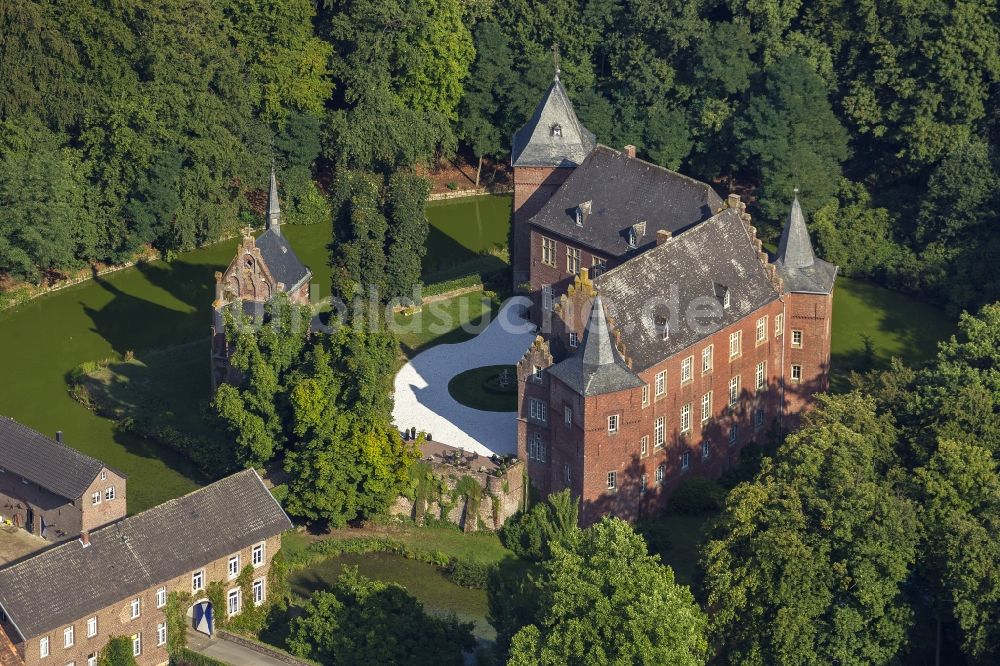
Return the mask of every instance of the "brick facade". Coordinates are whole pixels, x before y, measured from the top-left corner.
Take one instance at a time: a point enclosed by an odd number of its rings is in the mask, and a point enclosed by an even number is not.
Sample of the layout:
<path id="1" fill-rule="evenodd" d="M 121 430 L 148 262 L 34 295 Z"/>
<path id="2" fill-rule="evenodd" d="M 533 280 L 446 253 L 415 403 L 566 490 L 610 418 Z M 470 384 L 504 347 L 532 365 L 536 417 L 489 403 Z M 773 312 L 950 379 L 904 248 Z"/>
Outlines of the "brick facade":
<path id="1" fill-rule="evenodd" d="M 515 287 L 527 282 L 530 277 L 529 265 L 530 261 L 530 231 L 528 220 L 537 213 L 566 180 L 573 171 L 573 167 L 514 167 L 513 227 L 512 240 L 512 261 L 513 281 Z"/>
<path id="2" fill-rule="evenodd" d="M 141 653 L 135 660 L 142 666 L 149 666 L 168 663 L 166 645 L 158 645 L 158 626 L 166 623 L 165 608 L 157 606 L 157 591 L 162 587 L 169 593 L 174 591 L 192 593 L 192 571 L 154 586 L 136 595 L 132 595 L 111 606 L 98 610 L 43 636 L 34 636 L 18 643 L 19 633 L 8 623 L 0 623 L 26 666 L 64 666 L 71 663 L 77 666 L 89 666 L 91 658 L 104 648 L 112 636 L 141 636 Z M 226 585 L 226 591 L 237 588 L 235 580 L 231 580 L 228 574 L 229 555 L 205 564 L 204 583 L 223 581 Z M 280 535 L 266 539 L 263 565 L 254 570 L 254 580 L 264 580 L 264 598 L 268 598 L 267 579 L 271 561 L 280 548 L 281 542 Z M 240 571 L 248 564 L 252 564 L 253 544 L 230 555 L 240 554 Z M 97 617 L 97 633 L 91 637 L 87 636 L 88 618 Z M 70 626 L 73 630 L 73 645 L 65 648 L 65 632 Z M 41 640 L 48 638 L 49 657 L 41 657 Z M 132 618 L 132 601 L 139 599 L 140 617 Z M 193 602 L 207 600 L 203 594 L 193 593 Z M 214 609 L 217 618 L 225 616 L 226 609 Z M 241 609 L 248 603 L 252 603 L 252 599 L 241 599 Z"/>

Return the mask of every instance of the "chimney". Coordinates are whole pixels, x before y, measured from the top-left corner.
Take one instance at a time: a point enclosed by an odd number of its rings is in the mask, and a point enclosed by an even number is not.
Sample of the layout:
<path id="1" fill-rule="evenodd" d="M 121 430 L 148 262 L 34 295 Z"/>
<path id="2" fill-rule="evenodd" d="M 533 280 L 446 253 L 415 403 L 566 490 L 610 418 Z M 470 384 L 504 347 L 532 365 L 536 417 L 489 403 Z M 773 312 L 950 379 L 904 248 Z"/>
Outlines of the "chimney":
<path id="1" fill-rule="evenodd" d="M 56 435 L 55 435 L 57 443 L 62 443 L 63 439 L 63 431 L 59 430 L 60 431 L 56 431 Z"/>
<path id="2" fill-rule="evenodd" d="M 727 198 L 727 204 L 729 208 L 738 208 L 741 201 L 740 195 L 734 193 L 730 193 Z"/>
<path id="3" fill-rule="evenodd" d="M 624 151 L 627 157 L 632 158 L 636 158 L 636 146 L 629 144 L 624 147 Z"/>
<path id="4" fill-rule="evenodd" d="M 90 546 L 89 533 L 86 531 L 82 531 L 79 537 L 79 540 L 83 548 L 86 548 Z"/>
<path id="5" fill-rule="evenodd" d="M 656 247 L 661 245 L 668 240 L 672 238 L 672 232 L 666 230 L 657 230 L 656 237 Z"/>

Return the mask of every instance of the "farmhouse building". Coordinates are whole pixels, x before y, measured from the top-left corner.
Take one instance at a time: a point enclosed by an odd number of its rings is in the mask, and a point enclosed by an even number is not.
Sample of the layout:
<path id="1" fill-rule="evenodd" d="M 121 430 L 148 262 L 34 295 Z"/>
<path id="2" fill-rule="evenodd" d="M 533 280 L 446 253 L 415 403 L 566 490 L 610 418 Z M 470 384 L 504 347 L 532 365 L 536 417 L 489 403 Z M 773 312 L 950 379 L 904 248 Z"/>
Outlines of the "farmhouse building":
<path id="1" fill-rule="evenodd" d="M 0 417 L 0 523 L 10 523 L 51 541 L 75 538 L 83 531 L 92 530 L 126 516 L 126 475 L 61 443 L 61 432 L 54 440 L 7 417 Z"/>
<path id="2" fill-rule="evenodd" d="M 270 563 L 280 548 L 280 535 L 292 525 L 254 470 L 246 470 L 144 512 L 124 519 L 0 568 L 0 626 L 24 665 L 67 664 L 95 666 L 100 652 L 112 636 L 130 636 L 134 657 L 141 666 L 167 663 L 167 597 L 172 591 L 191 594 L 190 616 L 230 617 L 267 600 Z M 204 611 L 211 603 L 205 590 L 213 581 L 223 584 L 225 607 Z M 244 589 L 236 580 L 245 571 L 250 571 L 252 583 Z"/>
<path id="3" fill-rule="evenodd" d="M 213 303 L 212 346 L 212 375 L 213 387 L 230 379 L 229 356 L 231 352 L 225 334 L 225 313 L 227 309 L 248 315 L 256 321 L 264 321 L 265 305 L 278 294 L 286 293 L 293 304 L 309 304 L 312 272 L 302 263 L 281 231 L 281 214 L 275 174 L 271 171 L 266 230 L 255 239 L 248 233 L 244 237 L 233 260 L 225 271 L 216 273 L 215 299 Z"/>
<path id="4" fill-rule="evenodd" d="M 532 299 L 531 318 L 542 332 L 519 363 L 518 454 L 527 464 L 530 480 L 544 494 L 567 488 L 582 499 L 581 519 L 586 525 L 609 513 L 631 520 L 662 508 L 668 495 L 690 474 L 715 477 L 738 461 L 742 447 L 794 426 L 817 392 L 828 387 L 832 293 L 837 268 L 815 256 L 796 196 L 774 261 L 764 250 L 739 195 L 722 198 L 708 185 L 636 158 L 634 146 L 621 151 L 597 144 L 577 119 L 558 75 L 530 121 L 514 138 L 514 272 L 518 284 L 526 287 Z"/>

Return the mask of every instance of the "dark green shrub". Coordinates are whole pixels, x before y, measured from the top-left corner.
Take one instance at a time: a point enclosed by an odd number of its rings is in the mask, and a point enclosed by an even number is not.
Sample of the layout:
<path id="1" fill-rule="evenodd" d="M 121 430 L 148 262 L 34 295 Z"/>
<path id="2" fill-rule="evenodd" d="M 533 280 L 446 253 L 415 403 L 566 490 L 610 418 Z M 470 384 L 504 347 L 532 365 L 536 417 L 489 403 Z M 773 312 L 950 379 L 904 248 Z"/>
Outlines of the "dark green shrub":
<path id="1" fill-rule="evenodd" d="M 698 477 L 693 477 L 683 482 L 680 486 L 671 496 L 668 503 L 668 510 L 673 513 L 688 514 L 698 514 L 719 511 L 724 504 L 726 492 L 717 482 L 706 478 Z"/>
<path id="2" fill-rule="evenodd" d="M 445 569 L 444 573 L 447 578 L 457 585 L 471 589 L 486 589 L 489 578 L 493 565 L 475 561 L 455 558 Z"/>

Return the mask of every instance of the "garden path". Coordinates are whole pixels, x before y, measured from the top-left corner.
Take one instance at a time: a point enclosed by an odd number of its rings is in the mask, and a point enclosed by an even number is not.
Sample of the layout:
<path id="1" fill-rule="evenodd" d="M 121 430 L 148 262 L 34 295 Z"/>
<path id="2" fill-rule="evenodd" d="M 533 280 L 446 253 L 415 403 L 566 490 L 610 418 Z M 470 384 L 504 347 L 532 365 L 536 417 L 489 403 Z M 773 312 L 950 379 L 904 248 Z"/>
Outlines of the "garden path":
<path id="1" fill-rule="evenodd" d="M 494 320 L 476 337 L 461 343 L 437 345 L 417 355 L 398 372 L 394 384 L 394 421 L 400 429 L 413 427 L 431 434 L 434 440 L 483 455 L 516 453 L 516 425 L 515 412 L 485 412 L 467 407 L 454 400 L 448 392 L 448 381 L 457 374 L 473 368 L 490 365 L 516 364 L 535 338 L 535 327 L 521 317 L 529 302 L 525 297 L 513 297 L 505 302 Z"/>

